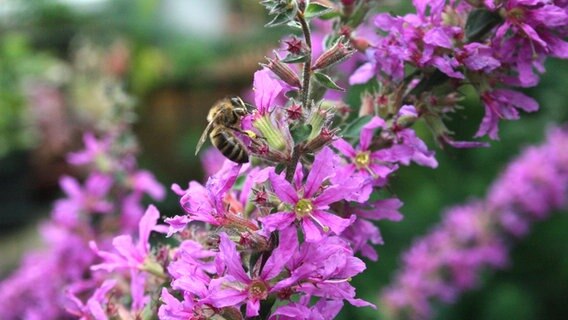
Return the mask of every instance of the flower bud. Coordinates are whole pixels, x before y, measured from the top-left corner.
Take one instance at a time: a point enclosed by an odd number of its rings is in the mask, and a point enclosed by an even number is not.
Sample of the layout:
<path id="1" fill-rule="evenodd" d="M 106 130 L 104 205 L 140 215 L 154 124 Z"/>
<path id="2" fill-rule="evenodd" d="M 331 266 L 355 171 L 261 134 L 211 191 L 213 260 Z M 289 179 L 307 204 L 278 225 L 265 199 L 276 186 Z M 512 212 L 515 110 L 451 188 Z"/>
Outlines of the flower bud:
<path id="1" fill-rule="evenodd" d="M 348 58 L 353 55 L 355 51 L 350 45 L 345 43 L 344 40 L 345 39 L 342 35 L 330 49 L 325 52 L 317 59 L 312 67 L 312 70 L 324 69 L 344 60 Z"/>
<path id="2" fill-rule="evenodd" d="M 409 105 L 404 105 L 401 109 L 395 123 L 397 127 L 402 128 L 407 128 L 413 125 L 419 117 L 419 116 L 414 107 Z"/>
<path id="3" fill-rule="evenodd" d="M 315 153 L 325 146 L 329 145 L 333 140 L 336 136 L 339 129 L 331 129 L 331 130 L 324 126 L 315 138 L 311 140 L 306 144 L 305 148 L 306 152 Z"/>
<path id="4" fill-rule="evenodd" d="M 305 46 L 303 41 L 295 37 L 290 38 L 292 39 L 286 40 L 284 42 L 287 46 L 285 50 L 294 55 L 302 55 L 306 53 L 306 46 Z"/>
<path id="5" fill-rule="evenodd" d="M 341 0 L 342 8 L 342 12 L 344 17 L 349 17 L 353 14 L 354 10 L 357 0 Z"/>
<path id="6" fill-rule="evenodd" d="M 351 39 L 351 45 L 356 49 L 361 52 L 365 52 L 370 46 L 370 44 L 366 39 L 359 37 L 360 38 L 355 38 Z"/>
<path id="7" fill-rule="evenodd" d="M 242 314 L 239 309 L 232 307 L 224 307 L 226 308 L 222 308 L 219 312 L 219 314 L 223 319 L 230 320 L 242 320 L 243 318 Z"/>
<path id="8" fill-rule="evenodd" d="M 144 262 L 142 266 L 142 269 L 147 272 L 159 278 L 165 278 L 166 276 L 163 269 L 162 265 L 155 261 L 149 258 L 147 258 Z"/>
<path id="9" fill-rule="evenodd" d="M 366 92 L 362 95 L 361 100 L 361 106 L 359 110 L 359 117 L 363 117 L 369 115 L 374 115 L 376 114 L 376 110 L 375 97 L 371 94 L 367 92 Z"/>
<path id="10" fill-rule="evenodd" d="M 298 120 L 302 118 L 303 117 L 302 106 L 299 104 L 293 103 L 286 111 L 289 119 L 292 120 Z"/>
<path id="11" fill-rule="evenodd" d="M 319 108 L 315 110 L 314 110 L 308 120 L 308 124 L 312 126 L 312 128 L 310 134 L 307 139 L 309 141 L 313 139 L 318 136 L 322 129 L 323 128 L 328 116 L 326 110 L 323 110 Z"/>
<path id="12" fill-rule="evenodd" d="M 283 81 L 289 85 L 293 87 L 300 88 L 301 84 L 300 80 L 297 74 L 287 65 L 281 62 L 277 55 L 275 53 L 276 59 L 273 59 L 266 57 L 268 64 L 261 64 L 261 66 L 265 67 L 272 71 L 276 75 Z"/>
<path id="13" fill-rule="evenodd" d="M 268 239 L 256 233 L 246 232 L 248 233 L 242 233 L 238 244 L 255 252 L 266 251 L 269 247 Z"/>

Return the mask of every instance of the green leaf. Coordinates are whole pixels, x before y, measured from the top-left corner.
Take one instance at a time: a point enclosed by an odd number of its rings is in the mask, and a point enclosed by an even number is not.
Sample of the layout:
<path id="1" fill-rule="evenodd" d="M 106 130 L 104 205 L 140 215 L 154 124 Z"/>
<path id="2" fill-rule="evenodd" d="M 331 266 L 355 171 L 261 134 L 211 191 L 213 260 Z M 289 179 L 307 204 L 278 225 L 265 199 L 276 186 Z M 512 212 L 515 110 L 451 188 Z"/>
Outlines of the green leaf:
<path id="1" fill-rule="evenodd" d="M 324 39 L 324 50 L 328 50 L 329 49 L 336 43 L 339 38 L 339 35 L 335 34 L 328 34 Z"/>
<path id="2" fill-rule="evenodd" d="M 322 100 L 324 96 L 328 89 L 321 85 L 316 81 L 314 81 L 310 89 L 310 93 L 309 100 L 311 100 L 315 102 L 318 102 Z"/>
<path id="3" fill-rule="evenodd" d="M 302 30 L 302 26 L 301 25 L 298 21 L 293 20 L 287 23 L 288 28 L 289 27 L 294 28 L 300 30 Z"/>
<path id="4" fill-rule="evenodd" d="M 291 134 L 295 144 L 298 144 L 306 140 L 309 136 L 312 130 L 312 125 L 308 124 L 304 124 L 293 127 L 291 130 Z"/>
<path id="5" fill-rule="evenodd" d="M 319 19 L 324 20 L 330 20 L 341 16 L 340 12 L 338 11 L 333 11 L 326 13 L 320 16 L 319 15 Z"/>
<path id="6" fill-rule="evenodd" d="M 492 12 L 485 9 L 476 9 L 469 14 L 466 24 L 465 29 L 465 34 L 468 42 L 478 41 L 484 38 L 487 34 L 491 30 L 498 25 L 504 21 L 497 12 Z"/>
<path id="7" fill-rule="evenodd" d="M 352 138 L 356 139 L 359 138 L 362 127 L 372 120 L 372 116 L 370 115 L 369 115 L 357 118 L 346 126 L 344 130 L 342 130 L 341 135 L 345 138 Z"/>
<path id="8" fill-rule="evenodd" d="M 275 173 L 278 174 L 279 174 L 284 171 L 285 167 L 285 164 L 281 163 L 279 163 L 275 168 Z"/>
<path id="9" fill-rule="evenodd" d="M 285 58 L 281 60 L 281 62 L 286 63 L 296 63 L 305 62 L 307 56 L 305 54 L 303 55 L 288 54 Z"/>
<path id="10" fill-rule="evenodd" d="M 329 89 L 340 91 L 346 91 L 335 83 L 329 76 L 319 72 L 314 72 L 314 77 L 316 81 L 325 87 Z"/>
<path id="11" fill-rule="evenodd" d="M 270 315 L 273 306 L 276 301 L 276 296 L 274 295 L 270 295 L 266 300 L 262 300 L 260 303 L 260 309 L 259 311 L 260 317 L 258 318 L 263 319 L 267 319 Z"/>
<path id="12" fill-rule="evenodd" d="M 290 99 L 298 99 L 299 97 L 299 91 L 297 90 L 291 90 L 285 93 L 285 97 L 289 98 Z"/>
<path id="13" fill-rule="evenodd" d="M 310 3 L 304 12 L 304 17 L 307 19 L 318 17 L 331 12 L 333 9 L 329 7 L 323 5 L 319 3 Z"/>
<path id="14" fill-rule="evenodd" d="M 287 14 L 286 13 L 282 13 L 277 15 L 271 21 L 265 25 L 265 27 L 272 27 L 284 25 L 293 20 L 293 17 L 291 17 Z"/>
<path id="15" fill-rule="evenodd" d="M 354 29 L 356 28 L 364 21 L 367 14 L 370 10 L 369 11 L 369 6 L 366 1 L 360 1 L 360 3 L 350 17 L 346 24 L 350 27 Z"/>

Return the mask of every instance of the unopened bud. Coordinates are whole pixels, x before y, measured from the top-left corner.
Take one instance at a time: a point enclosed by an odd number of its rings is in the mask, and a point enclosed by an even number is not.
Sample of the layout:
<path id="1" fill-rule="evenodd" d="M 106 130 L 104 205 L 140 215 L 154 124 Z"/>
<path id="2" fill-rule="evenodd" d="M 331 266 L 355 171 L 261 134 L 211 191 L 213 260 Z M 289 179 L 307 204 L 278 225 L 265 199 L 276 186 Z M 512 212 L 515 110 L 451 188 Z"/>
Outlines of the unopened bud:
<path id="1" fill-rule="evenodd" d="M 166 274 L 164 272 L 162 265 L 155 261 L 149 258 L 147 258 L 144 262 L 141 269 L 159 278 L 166 278 Z"/>
<path id="2" fill-rule="evenodd" d="M 364 52 L 370 47 L 370 44 L 366 39 L 362 38 L 353 38 L 351 41 L 352 46 L 359 51 Z"/>
<path id="3" fill-rule="evenodd" d="M 287 65 L 281 62 L 276 54 L 276 59 L 272 59 L 267 57 L 268 64 L 261 64 L 261 66 L 265 67 L 272 71 L 276 75 L 283 81 L 293 87 L 300 88 L 301 84 L 300 80 L 297 74 Z"/>
<path id="4" fill-rule="evenodd" d="M 395 125 L 399 128 L 407 128 L 411 126 L 416 122 L 419 117 L 419 116 L 414 106 L 406 105 L 404 105 L 399 112 Z"/>
<path id="5" fill-rule="evenodd" d="M 375 100 L 374 96 L 367 92 L 365 92 L 361 98 L 361 106 L 359 110 L 359 117 L 363 117 L 368 115 L 372 115 L 371 116 L 376 114 L 376 107 Z"/>
<path id="6" fill-rule="evenodd" d="M 325 110 L 321 110 L 323 109 L 319 108 L 315 110 L 314 110 L 308 120 L 308 124 L 312 127 L 310 134 L 307 139 L 309 141 L 313 139 L 318 136 L 322 129 L 323 128 L 328 116 L 328 112 Z"/>
<path id="7" fill-rule="evenodd" d="M 268 199 L 268 195 L 266 191 L 260 190 L 254 192 L 254 200 L 253 200 L 257 205 L 262 206 L 266 205 Z"/>
<path id="8" fill-rule="evenodd" d="M 339 129 L 331 129 L 331 130 L 324 126 L 319 134 L 313 139 L 308 142 L 305 147 L 305 151 L 314 153 L 318 151 L 325 146 L 329 145 L 333 140 L 336 136 Z"/>
<path id="9" fill-rule="evenodd" d="M 303 114 L 302 110 L 302 106 L 299 104 L 294 103 L 293 105 L 286 109 L 286 110 L 288 117 L 291 120 L 297 120 L 302 118 Z"/>
<path id="10" fill-rule="evenodd" d="M 232 320 L 242 320 L 243 318 L 242 314 L 239 309 L 232 307 L 225 307 L 220 310 L 219 315 L 223 318 L 221 319 Z"/>
<path id="11" fill-rule="evenodd" d="M 251 249 L 254 251 L 263 251 L 267 250 L 269 246 L 268 244 L 268 240 L 264 237 L 256 233 L 252 233 L 248 232 L 246 233 L 242 233 L 240 238 L 239 241 L 239 245 L 240 245 L 245 248 Z"/>
<path id="12" fill-rule="evenodd" d="M 341 0 L 342 8 L 342 12 L 344 17 L 350 17 L 353 13 L 357 0 Z"/>
<path id="13" fill-rule="evenodd" d="M 312 67 L 312 70 L 324 69 L 344 60 L 348 58 L 356 52 L 348 44 L 344 43 L 344 38 L 342 35 L 337 41 L 330 49 L 325 52 L 317 59 Z"/>
<path id="14" fill-rule="evenodd" d="M 305 53 L 306 51 L 306 47 L 303 42 L 303 41 L 295 37 L 290 38 L 292 39 L 286 40 L 283 42 L 288 46 L 284 49 L 287 51 L 291 54 L 296 55 L 301 55 Z"/>

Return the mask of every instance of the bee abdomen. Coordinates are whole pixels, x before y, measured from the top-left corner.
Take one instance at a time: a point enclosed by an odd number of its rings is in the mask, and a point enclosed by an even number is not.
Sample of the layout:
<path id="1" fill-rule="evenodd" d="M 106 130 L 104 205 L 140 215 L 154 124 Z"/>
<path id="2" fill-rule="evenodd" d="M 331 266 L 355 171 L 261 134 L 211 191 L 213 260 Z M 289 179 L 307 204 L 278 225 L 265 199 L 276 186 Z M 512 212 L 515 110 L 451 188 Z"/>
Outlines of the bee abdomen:
<path id="1" fill-rule="evenodd" d="M 238 137 L 236 137 L 234 133 L 227 128 L 218 128 L 212 131 L 210 137 L 212 144 L 226 157 L 230 160 L 237 163 L 247 163 L 249 160 L 247 151 L 246 147 Z"/>

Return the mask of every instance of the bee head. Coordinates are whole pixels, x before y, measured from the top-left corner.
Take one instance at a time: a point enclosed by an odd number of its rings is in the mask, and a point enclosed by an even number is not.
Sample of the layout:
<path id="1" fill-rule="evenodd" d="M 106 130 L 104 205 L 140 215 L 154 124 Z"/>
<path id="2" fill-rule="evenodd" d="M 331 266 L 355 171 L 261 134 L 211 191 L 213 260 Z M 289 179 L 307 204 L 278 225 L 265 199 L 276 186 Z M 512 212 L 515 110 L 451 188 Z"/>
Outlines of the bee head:
<path id="1" fill-rule="evenodd" d="M 233 107 L 242 109 L 248 113 L 252 112 L 253 110 L 253 106 L 249 104 L 244 102 L 240 97 L 235 96 L 235 97 L 230 98 L 231 103 L 233 106 Z"/>

